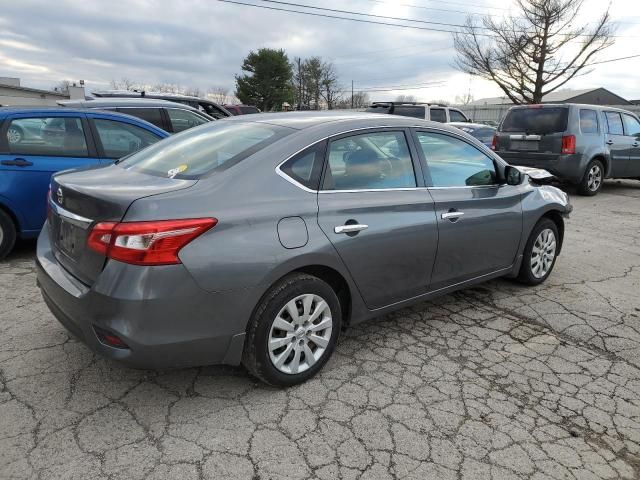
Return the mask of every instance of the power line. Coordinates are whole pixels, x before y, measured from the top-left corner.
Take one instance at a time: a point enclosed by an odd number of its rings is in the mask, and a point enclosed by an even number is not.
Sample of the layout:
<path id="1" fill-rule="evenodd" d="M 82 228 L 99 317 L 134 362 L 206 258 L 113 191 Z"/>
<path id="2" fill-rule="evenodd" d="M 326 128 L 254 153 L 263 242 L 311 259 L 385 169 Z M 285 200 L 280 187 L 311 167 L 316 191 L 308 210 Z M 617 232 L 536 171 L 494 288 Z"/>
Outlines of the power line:
<path id="1" fill-rule="evenodd" d="M 636 58 L 640 57 L 640 54 L 635 54 L 633 55 L 605 60 L 597 62 L 595 62 L 587 64 L 587 68 L 588 67 L 592 65 L 596 65 L 614 62 L 627 59 Z"/>
<path id="2" fill-rule="evenodd" d="M 412 25 L 408 25 L 384 22 L 357 18 L 353 18 L 319 13 L 288 9 L 279 7 L 246 3 L 234 0 L 216 0 L 220 2 L 253 7 L 271 10 L 287 12 L 320 17 L 352 21 L 371 24 L 381 25 L 427 31 L 431 31 L 445 33 L 455 33 L 468 34 L 462 31 L 442 29 Z M 478 36 L 488 36 L 487 34 L 477 33 Z"/>

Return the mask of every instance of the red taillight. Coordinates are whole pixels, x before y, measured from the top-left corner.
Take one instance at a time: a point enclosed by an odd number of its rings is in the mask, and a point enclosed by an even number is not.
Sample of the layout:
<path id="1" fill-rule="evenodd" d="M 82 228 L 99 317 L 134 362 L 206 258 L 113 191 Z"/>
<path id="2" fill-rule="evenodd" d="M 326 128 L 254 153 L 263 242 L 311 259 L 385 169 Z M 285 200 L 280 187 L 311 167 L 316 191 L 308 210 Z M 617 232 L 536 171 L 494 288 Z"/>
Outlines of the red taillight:
<path id="1" fill-rule="evenodd" d="M 491 149 L 495 151 L 497 147 L 497 134 L 494 134 L 492 141 L 491 148 Z"/>
<path id="2" fill-rule="evenodd" d="M 562 141 L 561 154 L 576 154 L 576 137 L 573 135 L 562 136 Z"/>
<path id="3" fill-rule="evenodd" d="M 87 240 L 89 248 L 112 259 L 127 263 L 139 265 L 164 265 L 181 263 L 178 254 L 181 249 L 192 240 L 217 224 L 217 219 L 213 218 L 174 220 L 117 223 L 113 222 L 105 222 L 96 224 L 91 231 Z"/>

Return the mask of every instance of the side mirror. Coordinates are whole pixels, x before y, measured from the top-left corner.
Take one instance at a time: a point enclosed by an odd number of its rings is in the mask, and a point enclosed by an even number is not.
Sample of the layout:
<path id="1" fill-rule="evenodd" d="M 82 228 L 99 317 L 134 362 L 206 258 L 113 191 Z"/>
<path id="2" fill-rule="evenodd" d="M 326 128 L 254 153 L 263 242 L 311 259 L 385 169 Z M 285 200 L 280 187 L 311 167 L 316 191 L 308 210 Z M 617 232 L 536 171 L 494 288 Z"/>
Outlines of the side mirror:
<path id="1" fill-rule="evenodd" d="M 521 171 L 513 166 L 509 165 L 505 167 L 505 180 L 508 185 L 520 185 L 523 179 L 523 175 Z"/>

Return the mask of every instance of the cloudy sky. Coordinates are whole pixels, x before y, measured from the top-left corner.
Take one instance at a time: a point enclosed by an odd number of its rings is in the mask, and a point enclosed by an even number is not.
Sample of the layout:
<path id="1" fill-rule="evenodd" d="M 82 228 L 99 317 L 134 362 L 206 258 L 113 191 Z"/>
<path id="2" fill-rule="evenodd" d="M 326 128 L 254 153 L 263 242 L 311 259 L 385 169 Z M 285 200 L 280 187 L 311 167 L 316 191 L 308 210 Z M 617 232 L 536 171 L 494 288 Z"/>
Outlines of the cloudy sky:
<path id="1" fill-rule="evenodd" d="M 19 77 L 25 87 L 50 88 L 62 80 L 84 79 L 89 89 L 109 88 L 110 80 L 124 78 L 149 84 L 170 83 L 207 89 L 216 85 L 234 89 L 234 77 L 247 53 L 260 47 L 283 48 L 291 58 L 318 55 L 334 62 L 344 89 L 350 89 L 352 79 L 356 89 L 368 89 L 372 99 L 392 99 L 399 94 L 413 95 L 424 101 L 439 99 L 451 100 L 470 91 L 476 99 L 501 94 L 492 84 L 457 72 L 453 65 L 455 54 L 450 33 L 363 23 L 259 8 L 211 0 L 95 0 L 90 2 L 79 0 L 0 0 L 0 76 Z M 293 3 L 364 13 L 456 25 L 463 23 L 467 14 L 501 16 L 514 11 L 511 0 L 286 0 Z M 640 98 L 640 57 L 634 59 L 597 65 L 590 74 L 572 80 L 567 86 L 571 88 L 605 87 L 627 98 Z M 617 24 L 616 44 L 601 54 L 599 61 L 640 54 L 640 16 L 630 16 L 629 12 L 638 12 L 636 0 L 612 0 L 611 13 Z M 595 21 L 607 4 L 607 0 L 586 0 L 576 23 Z M 236 0 L 240 2 L 290 9 L 304 9 L 258 0 Z M 411 23 L 421 27 L 450 30 L 456 27 L 422 23 Z M 367 17 L 374 21 L 409 24 L 401 21 Z M 431 82 L 441 82 L 436 86 L 423 87 Z M 357 19 L 353 14 L 334 14 Z"/>

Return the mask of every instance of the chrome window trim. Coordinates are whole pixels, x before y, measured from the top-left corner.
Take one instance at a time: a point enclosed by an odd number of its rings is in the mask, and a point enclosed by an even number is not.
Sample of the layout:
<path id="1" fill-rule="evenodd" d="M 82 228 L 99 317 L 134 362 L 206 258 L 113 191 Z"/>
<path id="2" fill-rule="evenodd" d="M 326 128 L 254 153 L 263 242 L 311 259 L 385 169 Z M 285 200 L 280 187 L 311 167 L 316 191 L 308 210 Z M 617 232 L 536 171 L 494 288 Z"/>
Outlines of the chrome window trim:
<path id="1" fill-rule="evenodd" d="M 93 220 L 76 214 L 67 210 L 53 202 L 50 198 L 49 203 L 51 207 L 56 213 L 58 215 L 62 217 L 68 221 L 82 228 L 87 228 L 93 221 Z"/>

